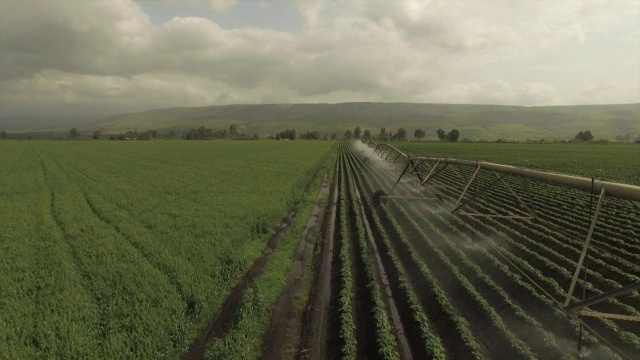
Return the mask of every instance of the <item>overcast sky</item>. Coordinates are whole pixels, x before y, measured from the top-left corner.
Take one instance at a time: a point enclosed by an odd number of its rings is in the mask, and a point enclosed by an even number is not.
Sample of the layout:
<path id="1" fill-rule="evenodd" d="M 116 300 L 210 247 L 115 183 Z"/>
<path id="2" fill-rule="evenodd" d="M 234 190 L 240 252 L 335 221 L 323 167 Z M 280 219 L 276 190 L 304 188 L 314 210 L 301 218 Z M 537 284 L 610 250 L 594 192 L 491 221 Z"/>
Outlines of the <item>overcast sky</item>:
<path id="1" fill-rule="evenodd" d="M 383 101 L 530 105 L 640 103 L 640 1 L 528 1 L 513 0 L 491 1 L 258 1 L 137 1 L 125 0 L 79 1 L 0 0 L 0 116 L 55 114 L 81 112 L 121 113 L 161 107 L 245 103 L 270 103 Z"/>

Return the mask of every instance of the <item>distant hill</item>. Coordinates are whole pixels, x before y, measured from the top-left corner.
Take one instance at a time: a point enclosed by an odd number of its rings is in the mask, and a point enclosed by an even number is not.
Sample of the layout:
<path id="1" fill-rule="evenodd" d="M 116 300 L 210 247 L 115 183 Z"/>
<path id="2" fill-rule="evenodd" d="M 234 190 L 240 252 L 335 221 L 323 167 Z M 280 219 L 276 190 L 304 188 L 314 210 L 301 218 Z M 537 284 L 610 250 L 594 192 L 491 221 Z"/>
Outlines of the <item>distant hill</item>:
<path id="1" fill-rule="evenodd" d="M 618 135 L 631 134 L 632 139 L 640 135 L 640 104 L 561 106 L 533 107 L 486 105 L 465 105 L 443 104 L 354 102 L 333 104 L 288 104 L 238 105 L 168 108 L 114 116 L 103 118 L 84 130 L 102 129 L 105 133 L 155 129 L 162 132 L 172 130 L 183 131 L 202 126 L 213 128 L 227 128 L 234 122 L 241 133 L 252 135 L 256 133 L 262 137 L 274 134 L 287 128 L 295 128 L 298 133 L 316 130 L 325 133 L 337 132 L 340 138 L 346 130 L 359 126 L 377 135 L 381 127 L 394 131 L 402 126 L 411 137 L 415 129 L 422 128 L 427 134 L 427 138 L 435 138 L 435 131 L 440 128 L 448 131 L 454 127 L 461 132 L 460 138 L 495 140 L 499 138 L 521 140 L 544 138 L 548 140 L 569 140 L 580 130 L 590 130 L 596 138 L 614 139 Z"/>

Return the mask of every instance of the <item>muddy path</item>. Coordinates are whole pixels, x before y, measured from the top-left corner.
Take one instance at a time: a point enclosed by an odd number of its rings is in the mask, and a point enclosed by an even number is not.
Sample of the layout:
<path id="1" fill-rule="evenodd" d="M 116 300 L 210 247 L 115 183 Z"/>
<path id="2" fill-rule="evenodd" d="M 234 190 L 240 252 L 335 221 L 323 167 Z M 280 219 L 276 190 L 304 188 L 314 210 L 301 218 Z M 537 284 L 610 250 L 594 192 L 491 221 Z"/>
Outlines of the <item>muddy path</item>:
<path id="1" fill-rule="evenodd" d="M 277 301 L 270 318 L 268 327 L 263 338 L 262 359 L 277 360 L 292 356 L 298 349 L 302 333 L 303 315 L 303 310 L 300 303 L 302 297 L 311 284 L 313 269 L 311 265 L 320 234 L 319 228 L 327 221 L 326 210 L 328 205 L 327 201 L 330 191 L 329 177 L 326 173 L 316 200 L 316 204 L 308 221 L 296 249 L 293 262 L 288 272 L 285 286 Z"/>
<path id="2" fill-rule="evenodd" d="M 259 258 L 255 260 L 251 268 L 247 271 L 225 299 L 217 312 L 212 318 L 205 328 L 201 330 L 192 342 L 187 351 L 181 359 L 190 360 L 202 359 L 206 352 L 209 343 L 215 339 L 221 338 L 233 327 L 237 320 L 236 310 L 239 306 L 245 292 L 265 270 L 270 260 L 273 251 L 278 247 L 280 243 L 301 207 L 300 201 L 296 201 L 293 205 L 287 216 L 283 218 L 280 224 L 269 239 Z M 318 174 L 316 173 L 306 184 L 302 196 L 305 197 Z"/>
<path id="3" fill-rule="evenodd" d="M 334 322 L 330 316 L 332 295 L 336 290 L 336 284 L 338 283 L 337 274 L 333 269 L 337 268 L 337 243 L 335 239 L 337 235 L 336 221 L 338 214 L 338 205 L 340 169 L 339 159 L 336 163 L 330 199 L 326 212 L 325 220 L 322 227 L 321 240 L 317 242 L 312 265 L 313 270 L 312 283 L 306 310 L 303 316 L 299 345 L 295 356 L 300 359 L 324 359 L 327 349 L 328 336 L 330 324 Z"/>

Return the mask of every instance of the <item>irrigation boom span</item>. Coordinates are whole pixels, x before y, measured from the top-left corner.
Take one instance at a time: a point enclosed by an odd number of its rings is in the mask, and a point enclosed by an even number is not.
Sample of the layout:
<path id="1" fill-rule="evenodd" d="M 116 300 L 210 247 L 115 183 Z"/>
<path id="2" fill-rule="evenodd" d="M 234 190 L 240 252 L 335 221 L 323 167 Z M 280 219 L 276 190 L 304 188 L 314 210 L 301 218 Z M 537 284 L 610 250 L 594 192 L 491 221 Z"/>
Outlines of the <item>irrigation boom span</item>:
<path id="1" fill-rule="evenodd" d="M 481 167 L 482 169 L 511 174 L 538 180 L 545 182 L 569 187 L 591 192 L 599 193 L 604 189 L 607 195 L 617 198 L 640 202 L 640 186 L 604 181 L 562 174 L 539 171 L 507 165 L 493 163 L 447 158 L 440 158 L 409 156 L 389 144 L 378 144 L 375 146 L 384 146 L 393 150 L 408 161 L 416 160 L 434 163 L 454 164 L 473 167 Z"/>

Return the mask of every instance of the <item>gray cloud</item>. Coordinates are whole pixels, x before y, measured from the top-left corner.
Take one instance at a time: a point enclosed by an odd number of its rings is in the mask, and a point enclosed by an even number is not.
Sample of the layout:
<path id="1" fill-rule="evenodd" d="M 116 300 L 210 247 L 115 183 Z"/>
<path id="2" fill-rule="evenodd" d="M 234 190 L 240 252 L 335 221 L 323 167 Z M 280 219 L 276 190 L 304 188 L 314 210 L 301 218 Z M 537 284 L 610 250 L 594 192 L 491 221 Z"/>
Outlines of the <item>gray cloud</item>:
<path id="1" fill-rule="evenodd" d="M 139 4 L 126 0 L 94 2 L 56 1 L 38 2 L 0 1 L 0 116 L 75 109 L 121 112 L 167 106 L 184 106 L 226 103 L 381 101 L 408 101 L 537 105 L 640 102 L 640 45 L 636 42 L 640 32 L 640 4 L 636 2 L 504 2 L 405 1 L 401 2 L 321 1 L 285 3 L 299 9 L 299 20 L 306 24 L 301 34 L 254 27 L 224 28 L 203 16 L 176 17 L 164 23 L 154 23 Z M 242 9 L 235 1 L 212 1 L 206 4 L 220 14 L 236 13 Z"/>

